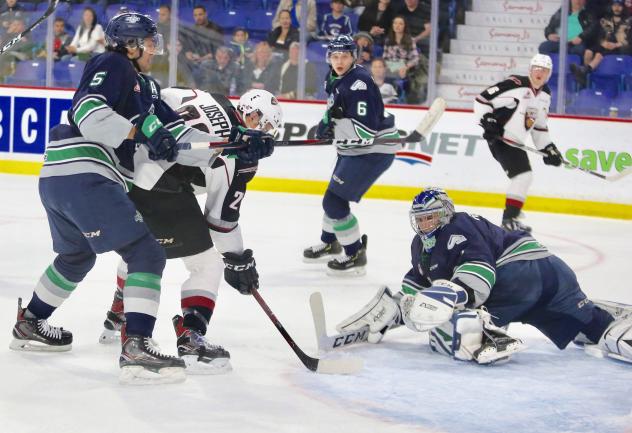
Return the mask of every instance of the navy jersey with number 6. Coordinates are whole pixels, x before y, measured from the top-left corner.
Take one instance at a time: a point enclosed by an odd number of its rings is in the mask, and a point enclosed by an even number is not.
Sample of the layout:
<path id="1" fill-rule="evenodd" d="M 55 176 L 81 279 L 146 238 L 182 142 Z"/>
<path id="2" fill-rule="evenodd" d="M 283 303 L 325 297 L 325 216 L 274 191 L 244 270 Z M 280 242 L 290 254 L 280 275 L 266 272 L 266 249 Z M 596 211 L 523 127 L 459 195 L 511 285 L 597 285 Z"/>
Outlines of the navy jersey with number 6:
<path id="1" fill-rule="evenodd" d="M 361 66 L 355 64 L 348 72 L 341 77 L 336 76 L 331 69 L 325 84 L 325 88 L 328 95 L 328 113 L 332 116 L 335 123 L 334 134 L 336 139 L 370 139 L 376 137 L 400 137 L 394 125 L 394 117 L 385 111 L 380 92 L 368 71 Z M 377 145 L 338 145 L 338 153 L 342 155 L 354 155 L 372 153 L 380 153 L 393 154 L 401 149 L 401 145 L 396 143 Z"/>

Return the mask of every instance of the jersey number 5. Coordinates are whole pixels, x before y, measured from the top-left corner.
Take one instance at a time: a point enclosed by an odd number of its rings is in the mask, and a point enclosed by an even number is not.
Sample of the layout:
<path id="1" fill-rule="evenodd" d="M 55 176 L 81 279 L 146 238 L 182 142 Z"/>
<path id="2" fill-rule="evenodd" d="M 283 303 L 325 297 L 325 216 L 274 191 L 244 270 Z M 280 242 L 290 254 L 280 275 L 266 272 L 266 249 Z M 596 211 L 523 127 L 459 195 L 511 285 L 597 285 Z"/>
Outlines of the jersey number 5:
<path id="1" fill-rule="evenodd" d="M 95 73 L 89 85 L 91 87 L 95 87 L 101 85 L 103 82 L 107 73 L 106 71 L 103 71 Z"/>

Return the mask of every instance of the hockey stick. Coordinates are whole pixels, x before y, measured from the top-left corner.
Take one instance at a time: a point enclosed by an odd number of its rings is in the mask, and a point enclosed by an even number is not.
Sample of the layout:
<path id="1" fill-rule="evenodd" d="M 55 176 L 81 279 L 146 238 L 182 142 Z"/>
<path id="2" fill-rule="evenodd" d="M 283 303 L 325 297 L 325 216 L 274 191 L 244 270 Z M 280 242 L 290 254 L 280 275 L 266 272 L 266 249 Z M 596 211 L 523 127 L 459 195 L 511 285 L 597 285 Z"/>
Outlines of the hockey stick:
<path id="1" fill-rule="evenodd" d="M 363 361 L 359 358 L 325 359 L 314 358 L 309 356 L 301 350 L 274 314 L 256 289 L 252 289 L 252 293 L 255 298 L 264 311 L 301 361 L 308 369 L 317 373 L 330 374 L 352 374 L 360 371 L 363 367 Z"/>
<path id="2" fill-rule="evenodd" d="M 368 325 L 360 329 L 330 336 L 327 335 L 325 314 L 322 296 L 320 292 L 313 292 L 310 297 L 310 307 L 316 334 L 316 338 L 319 351 L 328 351 L 339 348 L 348 346 L 355 343 L 367 341 L 369 330 Z"/>
<path id="3" fill-rule="evenodd" d="M 605 180 L 613 182 L 613 181 L 617 181 L 626 176 L 632 173 L 632 167 L 628 167 L 628 168 L 618 173 L 611 176 L 607 176 L 603 174 L 575 165 L 562 158 L 562 162 L 566 167 L 576 169 L 599 178 Z M 537 154 L 541 156 L 549 156 L 549 154 L 545 152 L 531 147 L 526 145 L 503 137 L 499 137 L 502 141 L 508 145 L 522 150 L 531 152 Z"/>
<path id="4" fill-rule="evenodd" d="M 294 140 L 283 140 L 275 141 L 275 147 L 313 146 L 326 145 L 334 145 L 342 147 L 359 145 L 366 146 L 385 144 L 398 143 L 404 144 L 409 143 L 419 143 L 424 137 L 428 137 L 432 130 L 443 114 L 446 108 L 446 103 L 444 99 L 439 97 L 433 101 L 426 114 L 412 133 L 405 137 L 397 138 L 384 138 L 380 137 L 371 139 L 316 139 Z M 186 161 L 181 164 L 188 165 L 205 166 L 203 161 L 208 161 L 214 154 L 216 150 L 222 149 L 236 149 L 244 147 L 243 145 L 234 145 L 229 142 L 217 142 L 213 143 L 185 143 L 179 144 L 180 149 L 179 160 Z M 195 164 L 190 161 L 197 161 Z"/>
<path id="5" fill-rule="evenodd" d="M 50 4 L 42 16 L 22 32 L 20 33 L 10 40 L 2 45 L 0 49 L 0 55 L 2 54 L 20 41 L 23 37 L 29 33 L 50 16 L 55 10 L 60 0 L 52 0 Z"/>

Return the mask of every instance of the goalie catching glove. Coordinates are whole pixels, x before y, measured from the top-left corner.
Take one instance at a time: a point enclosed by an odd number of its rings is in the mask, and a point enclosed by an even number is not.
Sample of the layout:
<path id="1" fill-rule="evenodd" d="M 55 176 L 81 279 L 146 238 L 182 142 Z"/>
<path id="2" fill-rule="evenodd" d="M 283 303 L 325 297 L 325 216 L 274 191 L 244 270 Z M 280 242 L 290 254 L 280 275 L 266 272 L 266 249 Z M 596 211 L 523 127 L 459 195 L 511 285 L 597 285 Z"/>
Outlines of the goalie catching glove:
<path id="1" fill-rule="evenodd" d="M 456 309 L 460 309 L 464 307 L 468 300 L 467 291 L 457 284 L 447 280 L 435 280 L 431 287 L 427 288 L 415 295 L 405 294 L 400 301 L 403 322 L 410 329 L 414 331 L 421 332 L 427 331 L 450 320 Z"/>
<path id="2" fill-rule="evenodd" d="M 256 269 L 256 264 L 252 250 L 248 249 L 241 254 L 233 253 L 228 252 L 224 254 L 224 261 L 225 265 L 224 276 L 226 282 L 241 293 L 245 295 L 252 294 L 252 289 L 259 289 L 259 276 Z"/>

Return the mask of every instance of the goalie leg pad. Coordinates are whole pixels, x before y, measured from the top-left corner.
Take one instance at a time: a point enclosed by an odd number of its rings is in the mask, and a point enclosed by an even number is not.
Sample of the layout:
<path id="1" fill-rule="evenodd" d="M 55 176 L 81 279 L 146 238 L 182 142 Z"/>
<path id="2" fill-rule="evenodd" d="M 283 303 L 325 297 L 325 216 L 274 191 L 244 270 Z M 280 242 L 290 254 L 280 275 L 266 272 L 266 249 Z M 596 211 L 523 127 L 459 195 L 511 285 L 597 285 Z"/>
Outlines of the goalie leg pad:
<path id="1" fill-rule="evenodd" d="M 381 287 L 372 300 L 356 313 L 339 323 L 336 328 L 340 333 L 358 330 L 365 327 L 369 327 L 369 333 L 367 341 L 371 343 L 378 343 L 390 326 L 398 322 L 400 314 L 399 306 L 392 297 L 390 290 L 386 287 Z"/>
<path id="2" fill-rule="evenodd" d="M 607 356 L 623 361 L 632 363 L 632 311 L 613 321 L 602 337 L 597 346 Z"/>
<path id="3" fill-rule="evenodd" d="M 527 348 L 521 340 L 509 336 L 504 329 L 495 326 L 491 322 L 489 313 L 482 310 L 466 310 L 454 314 L 451 320 L 435 328 L 430 331 L 430 348 L 435 352 L 449 356 L 456 360 L 467 361 L 473 361 L 479 364 L 491 364 L 508 361 L 511 355 Z"/>

